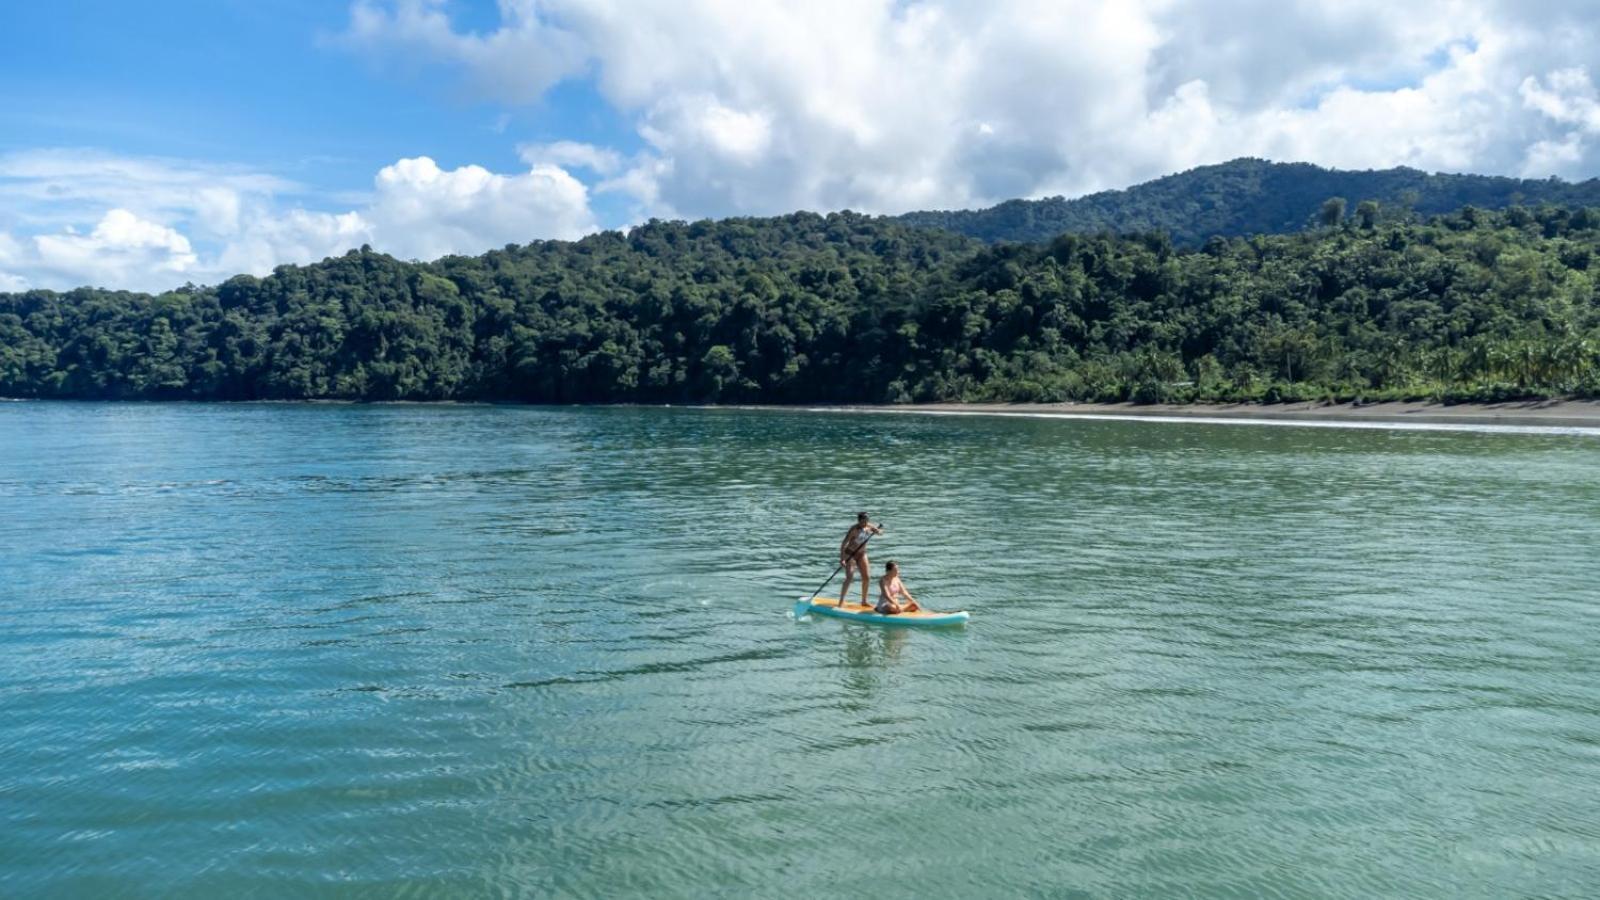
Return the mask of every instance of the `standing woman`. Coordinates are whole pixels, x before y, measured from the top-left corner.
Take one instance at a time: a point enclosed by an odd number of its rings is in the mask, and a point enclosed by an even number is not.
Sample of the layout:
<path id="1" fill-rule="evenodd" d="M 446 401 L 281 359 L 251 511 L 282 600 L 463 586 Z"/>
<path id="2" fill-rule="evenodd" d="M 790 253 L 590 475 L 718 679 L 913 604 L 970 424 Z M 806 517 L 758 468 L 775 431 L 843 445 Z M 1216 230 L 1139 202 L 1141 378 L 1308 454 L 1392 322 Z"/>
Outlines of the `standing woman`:
<path id="1" fill-rule="evenodd" d="M 870 537 L 882 533 L 882 526 L 870 523 L 867 512 L 859 512 L 857 518 L 857 523 L 848 530 L 840 546 L 840 562 L 844 569 L 844 583 L 840 593 L 839 606 L 844 606 L 854 574 L 859 573 L 861 587 L 862 605 L 869 607 L 870 567 L 866 550 L 866 544 Z"/>

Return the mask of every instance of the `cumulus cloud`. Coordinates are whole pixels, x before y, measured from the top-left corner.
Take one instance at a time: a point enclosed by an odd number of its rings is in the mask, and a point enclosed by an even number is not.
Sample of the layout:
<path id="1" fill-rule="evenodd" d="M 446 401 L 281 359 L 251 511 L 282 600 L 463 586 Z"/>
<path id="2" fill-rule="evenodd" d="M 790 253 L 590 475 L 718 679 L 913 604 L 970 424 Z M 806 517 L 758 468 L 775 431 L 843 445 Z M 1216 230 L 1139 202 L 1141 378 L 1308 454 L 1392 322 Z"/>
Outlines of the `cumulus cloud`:
<path id="1" fill-rule="evenodd" d="M 312 262 L 365 243 L 403 258 L 431 259 L 449 253 L 478 253 L 489 247 L 547 238 L 575 238 L 596 228 L 586 186 L 559 166 L 541 162 L 520 173 L 499 174 L 474 164 L 446 170 L 427 157 L 406 158 L 379 170 L 364 204 L 343 211 L 309 209 L 291 202 L 303 189 L 271 176 L 173 160 L 125 159 L 103 154 L 36 151 L 23 156 L 0 157 L 0 181 L 18 201 L 0 211 L 12 222 L 0 235 L 0 291 L 36 287 L 67 288 L 83 284 L 149 290 L 167 289 L 189 281 L 211 283 L 241 272 L 264 275 L 280 264 Z"/>
<path id="2" fill-rule="evenodd" d="M 268 172 L 183 161 L 57 149 L 0 156 L 0 286 L 95 284 L 155 288 L 313 260 L 363 242 L 408 258 L 475 252 L 507 242 L 580 235 L 595 228 L 594 195 L 622 196 L 628 218 L 780 213 L 800 208 L 881 212 L 985 205 L 1012 197 L 1084 194 L 1246 154 L 1356 169 L 1405 164 L 1431 170 L 1591 178 L 1600 167 L 1600 21 L 1589 4 L 1549 0 L 1006 0 L 812 0 L 499 0 L 493 27 L 463 27 L 450 0 L 356 0 L 337 43 L 386 67 L 447 69 L 463 89 L 505 106 L 541 103 L 563 81 L 582 81 L 635 131 L 625 148 L 564 139 L 521 144 L 521 171 L 494 172 L 473 164 L 448 169 L 421 155 L 384 166 L 360 200 L 335 202 Z"/>
<path id="3" fill-rule="evenodd" d="M 507 77 L 501 60 L 485 64 L 466 51 L 432 52 L 427 59 L 459 67 L 496 100 L 532 103 L 562 78 L 589 77 L 611 106 L 632 118 L 644 149 L 604 176 L 596 189 L 629 191 L 645 212 L 690 216 L 846 207 L 887 212 L 1116 187 L 1188 167 L 1248 154 L 1352 168 L 1408 164 L 1426 169 L 1588 177 L 1600 164 L 1594 71 L 1600 64 L 1600 20 L 1554 0 L 1337 0 L 1134 0 L 1110 4 L 1088 0 L 821 0 L 805 4 L 724 0 L 545 0 L 502 3 L 503 27 L 480 35 L 453 27 L 448 3 L 408 0 L 383 7 L 368 0 L 356 6 L 348 39 L 373 53 L 405 53 L 424 32 L 431 47 L 521 42 L 531 76 Z"/>
<path id="4" fill-rule="evenodd" d="M 372 224 L 380 246 L 399 256 L 428 259 L 451 253 L 478 253 L 493 245 L 530 240 L 535 237 L 573 239 L 596 229 L 585 185 L 559 167 L 547 164 L 534 165 L 528 172 L 512 176 L 494 174 L 477 165 L 442 171 L 430 158 L 405 159 L 382 169 L 376 177 L 376 197 L 365 214 Z"/>
<path id="5" fill-rule="evenodd" d="M 103 215 L 88 234 L 69 226 L 57 232 L 32 235 L 20 240 L 8 234 L 0 234 L 0 290 L 17 290 L 75 279 L 85 272 L 93 272 L 107 284 L 122 286 L 158 277 L 169 286 L 183 282 L 199 261 L 188 239 L 174 229 L 142 218 L 127 209 L 113 208 Z"/>
<path id="6" fill-rule="evenodd" d="M 515 102 L 536 98 L 555 83 L 581 70 L 586 54 L 578 37 L 542 21 L 532 0 L 500 0 L 502 27 L 487 35 L 456 31 L 451 25 L 442 0 L 403 0 L 389 7 L 370 2 L 357 2 L 352 9 L 350 26 L 342 41 L 358 49 L 381 47 L 384 52 L 373 57 L 381 63 L 413 65 L 420 61 L 459 64 L 469 71 L 477 88 L 488 96 Z"/>
<path id="7" fill-rule="evenodd" d="M 279 196 L 301 190 L 294 182 L 269 174 L 235 167 L 166 158 L 121 156 L 94 150 L 67 148 L 23 151 L 0 155 L 0 223 L 6 227 L 6 239 L 0 242 L 0 281 L 7 290 L 35 287 L 65 288 L 87 283 L 121 288 L 164 289 L 192 280 L 221 276 L 210 257 L 195 244 L 224 240 L 273 213 Z"/>
<path id="8" fill-rule="evenodd" d="M 364 244 L 373 244 L 375 240 L 373 225 L 359 212 L 331 213 L 294 208 L 286 210 L 270 210 L 252 217 L 248 225 L 232 235 L 220 248 L 201 280 L 213 281 L 239 274 L 265 275 L 278 265 L 314 262 Z"/>
<path id="9" fill-rule="evenodd" d="M 1520 91 L 1524 104 L 1556 122 L 1573 126 L 1584 132 L 1600 132 L 1600 95 L 1585 66 L 1578 66 L 1551 72 L 1542 79 L 1531 76 L 1523 81 Z"/>
<path id="10" fill-rule="evenodd" d="M 93 269 L 110 274 L 114 284 L 146 272 L 156 273 L 170 279 L 179 278 L 196 266 L 198 259 L 187 238 L 172 228 L 139 217 L 126 209 L 116 208 L 108 211 L 86 236 L 69 229 L 61 233 L 36 235 L 32 239 L 34 261 L 41 272 L 70 274 Z"/>

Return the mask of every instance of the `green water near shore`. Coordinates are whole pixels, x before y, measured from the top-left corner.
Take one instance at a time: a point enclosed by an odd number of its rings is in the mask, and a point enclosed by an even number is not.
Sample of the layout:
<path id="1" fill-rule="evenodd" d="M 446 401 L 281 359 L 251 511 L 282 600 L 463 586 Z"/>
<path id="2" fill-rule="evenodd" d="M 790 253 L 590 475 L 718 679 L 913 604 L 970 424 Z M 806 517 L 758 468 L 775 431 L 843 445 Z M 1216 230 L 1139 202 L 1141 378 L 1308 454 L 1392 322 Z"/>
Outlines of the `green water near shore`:
<path id="1" fill-rule="evenodd" d="M 1579 436 L 664 409 L 14 404 L 0 410 L 0 896 L 878 895 L 889 896 L 1593 896 L 1600 880 L 1600 440 Z M 911 632 L 788 617 L 791 601 L 820 582 L 857 507 L 887 521 L 874 557 L 900 559 L 909 585 L 931 606 L 973 610 L 967 630 Z"/>

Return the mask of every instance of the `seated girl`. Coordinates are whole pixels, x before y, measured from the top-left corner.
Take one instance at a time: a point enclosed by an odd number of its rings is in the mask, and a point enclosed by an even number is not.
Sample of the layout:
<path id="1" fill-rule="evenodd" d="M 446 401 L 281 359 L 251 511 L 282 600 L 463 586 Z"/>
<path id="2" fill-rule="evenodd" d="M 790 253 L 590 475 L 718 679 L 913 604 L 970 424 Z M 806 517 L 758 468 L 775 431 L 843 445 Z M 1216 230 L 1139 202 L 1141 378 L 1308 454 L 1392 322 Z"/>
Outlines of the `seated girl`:
<path id="1" fill-rule="evenodd" d="M 891 615 L 919 611 L 920 607 L 901 581 L 897 563 L 892 560 L 886 563 L 886 570 L 879 583 L 880 595 L 875 611 L 880 614 Z"/>

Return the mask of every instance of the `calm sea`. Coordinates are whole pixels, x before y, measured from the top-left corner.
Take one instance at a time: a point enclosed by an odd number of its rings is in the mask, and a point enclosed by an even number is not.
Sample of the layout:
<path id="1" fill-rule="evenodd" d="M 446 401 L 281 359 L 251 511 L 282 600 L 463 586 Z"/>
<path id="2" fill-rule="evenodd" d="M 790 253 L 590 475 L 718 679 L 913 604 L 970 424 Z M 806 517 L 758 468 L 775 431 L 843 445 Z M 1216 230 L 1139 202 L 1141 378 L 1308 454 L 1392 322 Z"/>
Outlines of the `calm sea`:
<path id="1" fill-rule="evenodd" d="M 0 403 L 0 896 L 954 896 L 1592 897 L 1600 892 L 1600 438 L 1591 436 L 675 409 L 292 405 L 123 405 Z M 790 617 L 790 606 L 832 570 L 839 538 L 859 508 L 887 523 L 873 556 L 900 560 L 907 585 L 931 607 L 972 610 L 966 630 L 917 632 Z"/>

